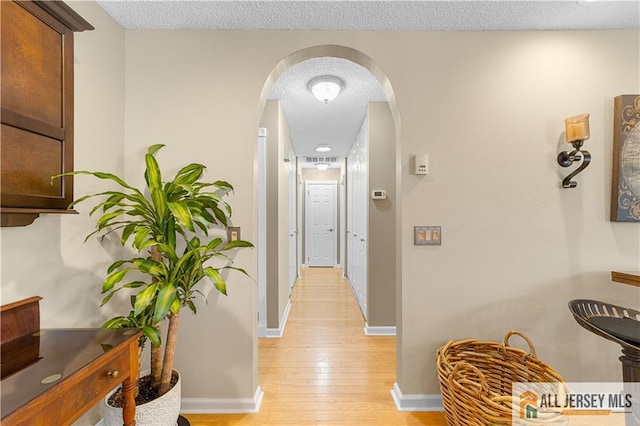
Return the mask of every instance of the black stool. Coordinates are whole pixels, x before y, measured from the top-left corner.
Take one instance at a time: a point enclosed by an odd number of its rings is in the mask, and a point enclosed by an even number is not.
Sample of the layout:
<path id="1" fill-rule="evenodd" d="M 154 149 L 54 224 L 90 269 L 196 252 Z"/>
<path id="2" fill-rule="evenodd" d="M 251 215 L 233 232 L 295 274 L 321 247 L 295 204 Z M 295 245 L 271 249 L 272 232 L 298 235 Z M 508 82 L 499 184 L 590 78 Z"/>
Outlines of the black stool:
<path id="1" fill-rule="evenodd" d="M 582 299 L 577 299 L 569 302 L 569 308 L 577 322 L 584 328 L 604 338 L 622 345 L 622 356 L 618 359 L 622 362 L 623 383 L 640 382 L 640 312 L 635 310 L 598 301 Z M 627 413 L 624 420 L 627 426 L 635 426 L 640 425 L 640 408 L 637 401 L 640 396 L 637 391 L 632 393 L 634 401 L 632 409 L 633 413 Z"/>

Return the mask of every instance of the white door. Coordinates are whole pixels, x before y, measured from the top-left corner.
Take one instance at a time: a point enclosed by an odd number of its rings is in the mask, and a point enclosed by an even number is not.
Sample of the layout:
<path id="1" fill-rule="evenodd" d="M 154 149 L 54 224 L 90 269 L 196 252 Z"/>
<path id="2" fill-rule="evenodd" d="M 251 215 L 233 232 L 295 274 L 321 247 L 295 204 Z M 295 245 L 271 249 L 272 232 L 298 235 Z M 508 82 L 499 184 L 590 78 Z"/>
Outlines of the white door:
<path id="1" fill-rule="evenodd" d="M 336 216 L 336 183 L 320 183 L 308 182 L 306 185 L 305 219 L 306 225 L 305 241 L 306 255 L 306 262 L 307 266 L 334 266 L 335 262 L 336 238 L 337 232 L 335 228 Z"/>

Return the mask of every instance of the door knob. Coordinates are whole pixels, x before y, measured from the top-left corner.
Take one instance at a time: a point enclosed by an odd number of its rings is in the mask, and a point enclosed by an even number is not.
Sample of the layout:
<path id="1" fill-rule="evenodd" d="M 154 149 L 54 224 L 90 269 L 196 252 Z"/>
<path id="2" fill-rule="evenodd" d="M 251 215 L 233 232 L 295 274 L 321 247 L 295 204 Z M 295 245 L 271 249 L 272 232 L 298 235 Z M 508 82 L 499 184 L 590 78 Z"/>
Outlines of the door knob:
<path id="1" fill-rule="evenodd" d="M 330 229 L 327 231 L 332 232 L 333 232 L 333 229 Z"/>

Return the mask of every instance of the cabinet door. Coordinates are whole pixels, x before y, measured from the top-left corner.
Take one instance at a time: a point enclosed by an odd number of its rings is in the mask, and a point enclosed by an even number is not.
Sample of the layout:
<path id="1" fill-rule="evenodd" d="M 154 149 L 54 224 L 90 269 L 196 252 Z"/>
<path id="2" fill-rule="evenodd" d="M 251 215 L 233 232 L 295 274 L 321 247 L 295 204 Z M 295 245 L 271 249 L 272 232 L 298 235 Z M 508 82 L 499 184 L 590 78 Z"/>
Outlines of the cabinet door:
<path id="1" fill-rule="evenodd" d="M 1 150 L 2 207 L 57 209 L 65 209 L 72 200 L 72 179 L 60 180 L 51 185 L 51 175 L 73 170 L 73 32 L 55 19 L 34 3 L 24 2 L 2 1 L 1 6 L 1 49 L 2 77 L 0 97 L 2 109 Z"/>

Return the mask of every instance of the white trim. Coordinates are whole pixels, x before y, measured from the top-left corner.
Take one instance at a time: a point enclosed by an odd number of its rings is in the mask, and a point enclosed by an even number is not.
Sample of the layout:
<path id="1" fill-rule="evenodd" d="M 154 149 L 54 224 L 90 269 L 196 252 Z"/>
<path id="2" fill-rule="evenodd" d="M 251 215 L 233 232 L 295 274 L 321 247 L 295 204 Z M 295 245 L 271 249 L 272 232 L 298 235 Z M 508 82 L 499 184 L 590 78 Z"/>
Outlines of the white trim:
<path id="1" fill-rule="evenodd" d="M 442 404 L 442 398 L 440 394 L 413 394 L 403 395 L 396 381 L 391 391 L 391 394 L 396 406 L 397 410 L 402 412 L 409 411 L 444 411 L 444 408 Z"/>
<path id="2" fill-rule="evenodd" d="M 266 338 L 282 338 L 288 318 L 291 307 L 291 302 L 289 299 L 279 328 L 266 328 Z"/>
<path id="3" fill-rule="evenodd" d="M 258 233 L 257 244 L 257 250 L 258 312 L 258 337 L 266 336 L 267 308 L 267 246 L 266 239 L 267 217 L 266 195 L 267 187 L 266 179 L 267 159 L 266 149 L 267 143 L 267 128 L 258 128 L 258 134 L 257 147 L 258 151 L 257 180 L 257 186 L 258 190 L 257 199 L 258 212 L 257 225 Z"/>
<path id="4" fill-rule="evenodd" d="M 195 414 L 199 413 L 210 414 L 239 413 L 255 413 L 259 412 L 264 393 L 258 385 L 253 398 L 181 398 L 181 413 L 190 414 Z"/>
<path id="5" fill-rule="evenodd" d="M 257 335 L 259 338 L 266 337 L 267 335 L 267 328 L 266 319 L 265 321 L 260 320 L 258 323 Z"/>
<path id="6" fill-rule="evenodd" d="M 396 336 L 396 326 L 369 326 L 368 323 L 365 323 L 364 334 L 368 336 Z"/>

